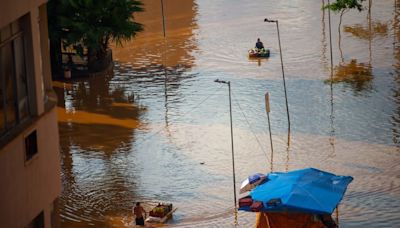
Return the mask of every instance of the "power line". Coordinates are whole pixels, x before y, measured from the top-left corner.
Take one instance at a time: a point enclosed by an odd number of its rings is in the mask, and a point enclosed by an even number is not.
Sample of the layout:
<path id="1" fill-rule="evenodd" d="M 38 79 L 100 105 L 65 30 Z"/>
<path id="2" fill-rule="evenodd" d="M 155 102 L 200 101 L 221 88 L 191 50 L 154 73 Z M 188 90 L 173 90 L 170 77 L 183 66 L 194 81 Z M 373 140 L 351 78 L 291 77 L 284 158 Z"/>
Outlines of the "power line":
<path id="1" fill-rule="evenodd" d="M 217 88 L 214 92 L 210 94 L 205 98 L 198 103 L 198 104 L 188 111 L 184 113 L 183 113 L 181 117 L 183 117 L 188 114 L 192 112 L 196 109 L 206 101 L 216 94 L 222 86 L 221 84 L 221 86 Z M 143 139 L 144 140 L 140 143 L 142 144 L 146 141 L 158 134 L 166 128 L 166 126 L 164 126 L 162 127 L 152 134 Z"/>
<path id="2" fill-rule="evenodd" d="M 250 130 L 255 138 L 261 150 L 265 155 L 267 159 L 267 160 L 271 160 L 270 159 L 267 154 L 266 152 L 261 145 L 261 143 L 257 136 L 252 129 L 252 127 L 246 116 L 243 111 L 239 103 L 234 94 L 233 93 L 234 100 L 239 108 L 239 109 L 241 113 L 245 119 L 246 122 L 250 129 Z"/>

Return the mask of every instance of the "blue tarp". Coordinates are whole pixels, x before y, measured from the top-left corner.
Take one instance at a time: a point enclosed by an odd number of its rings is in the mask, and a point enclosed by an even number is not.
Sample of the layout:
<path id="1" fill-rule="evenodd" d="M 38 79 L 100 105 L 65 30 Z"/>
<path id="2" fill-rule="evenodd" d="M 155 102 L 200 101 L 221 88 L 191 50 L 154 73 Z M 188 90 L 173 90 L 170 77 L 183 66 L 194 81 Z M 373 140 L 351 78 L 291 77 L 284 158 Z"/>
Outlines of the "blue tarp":
<path id="1" fill-rule="evenodd" d="M 351 176 L 339 176 L 313 168 L 298 170 L 285 173 L 279 172 L 273 172 L 268 174 L 265 182 L 259 185 L 249 193 L 253 201 L 261 201 L 263 204 L 261 211 L 268 212 L 296 212 L 318 214 L 331 214 L 342 199 L 348 185 L 353 179 Z M 238 210 L 251 211 L 250 207 L 243 207 Z"/>

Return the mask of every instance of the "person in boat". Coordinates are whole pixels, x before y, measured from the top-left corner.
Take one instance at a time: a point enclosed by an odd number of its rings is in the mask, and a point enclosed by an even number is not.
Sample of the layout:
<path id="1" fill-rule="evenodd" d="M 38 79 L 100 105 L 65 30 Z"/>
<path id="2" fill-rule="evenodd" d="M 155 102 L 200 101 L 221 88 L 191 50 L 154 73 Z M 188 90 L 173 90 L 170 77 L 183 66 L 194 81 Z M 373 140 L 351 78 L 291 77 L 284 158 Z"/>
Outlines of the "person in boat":
<path id="1" fill-rule="evenodd" d="M 258 38 L 255 46 L 256 49 L 263 49 L 264 47 L 263 43 L 260 41 L 260 38 Z"/>
<path id="2" fill-rule="evenodd" d="M 144 217 L 146 216 L 146 212 L 142 206 L 141 207 L 140 202 L 137 202 L 135 208 L 134 206 L 133 212 L 135 216 L 135 219 L 136 225 L 143 225 L 144 227 Z"/>

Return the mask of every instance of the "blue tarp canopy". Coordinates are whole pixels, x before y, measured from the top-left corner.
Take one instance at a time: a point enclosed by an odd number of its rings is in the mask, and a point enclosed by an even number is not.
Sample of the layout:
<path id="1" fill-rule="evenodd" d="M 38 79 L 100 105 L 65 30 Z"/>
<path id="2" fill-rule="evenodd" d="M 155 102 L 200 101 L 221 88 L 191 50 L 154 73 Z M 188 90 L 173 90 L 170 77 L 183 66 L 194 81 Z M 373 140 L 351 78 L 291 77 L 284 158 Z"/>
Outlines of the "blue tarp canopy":
<path id="1" fill-rule="evenodd" d="M 318 214 L 332 214 L 332 213 L 343 197 L 348 185 L 354 179 L 350 176 L 339 176 L 313 168 L 306 168 L 308 169 L 297 170 L 285 173 L 279 172 L 272 172 L 267 175 L 267 180 L 253 189 L 250 193 L 251 198 L 255 201 L 261 201 L 263 204 L 261 211 L 268 212 L 296 212 Z M 238 210 L 252 211 L 250 207 L 243 207 Z"/>

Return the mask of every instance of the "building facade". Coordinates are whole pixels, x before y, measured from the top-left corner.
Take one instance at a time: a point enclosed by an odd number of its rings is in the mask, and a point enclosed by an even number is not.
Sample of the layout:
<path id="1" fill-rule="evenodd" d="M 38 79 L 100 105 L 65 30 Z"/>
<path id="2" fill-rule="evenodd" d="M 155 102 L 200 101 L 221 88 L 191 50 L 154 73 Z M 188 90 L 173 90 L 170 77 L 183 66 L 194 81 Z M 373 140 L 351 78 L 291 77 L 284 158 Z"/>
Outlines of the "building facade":
<path id="1" fill-rule="evenodd" d="M 59 227 L 58 210 L 58 200 L 61 190 L 59 140 L 56 109 L 56 97 L 52 89 L 46 9 L 46 0 L 1 0 L 0 7 L 0 227 Z"/>

